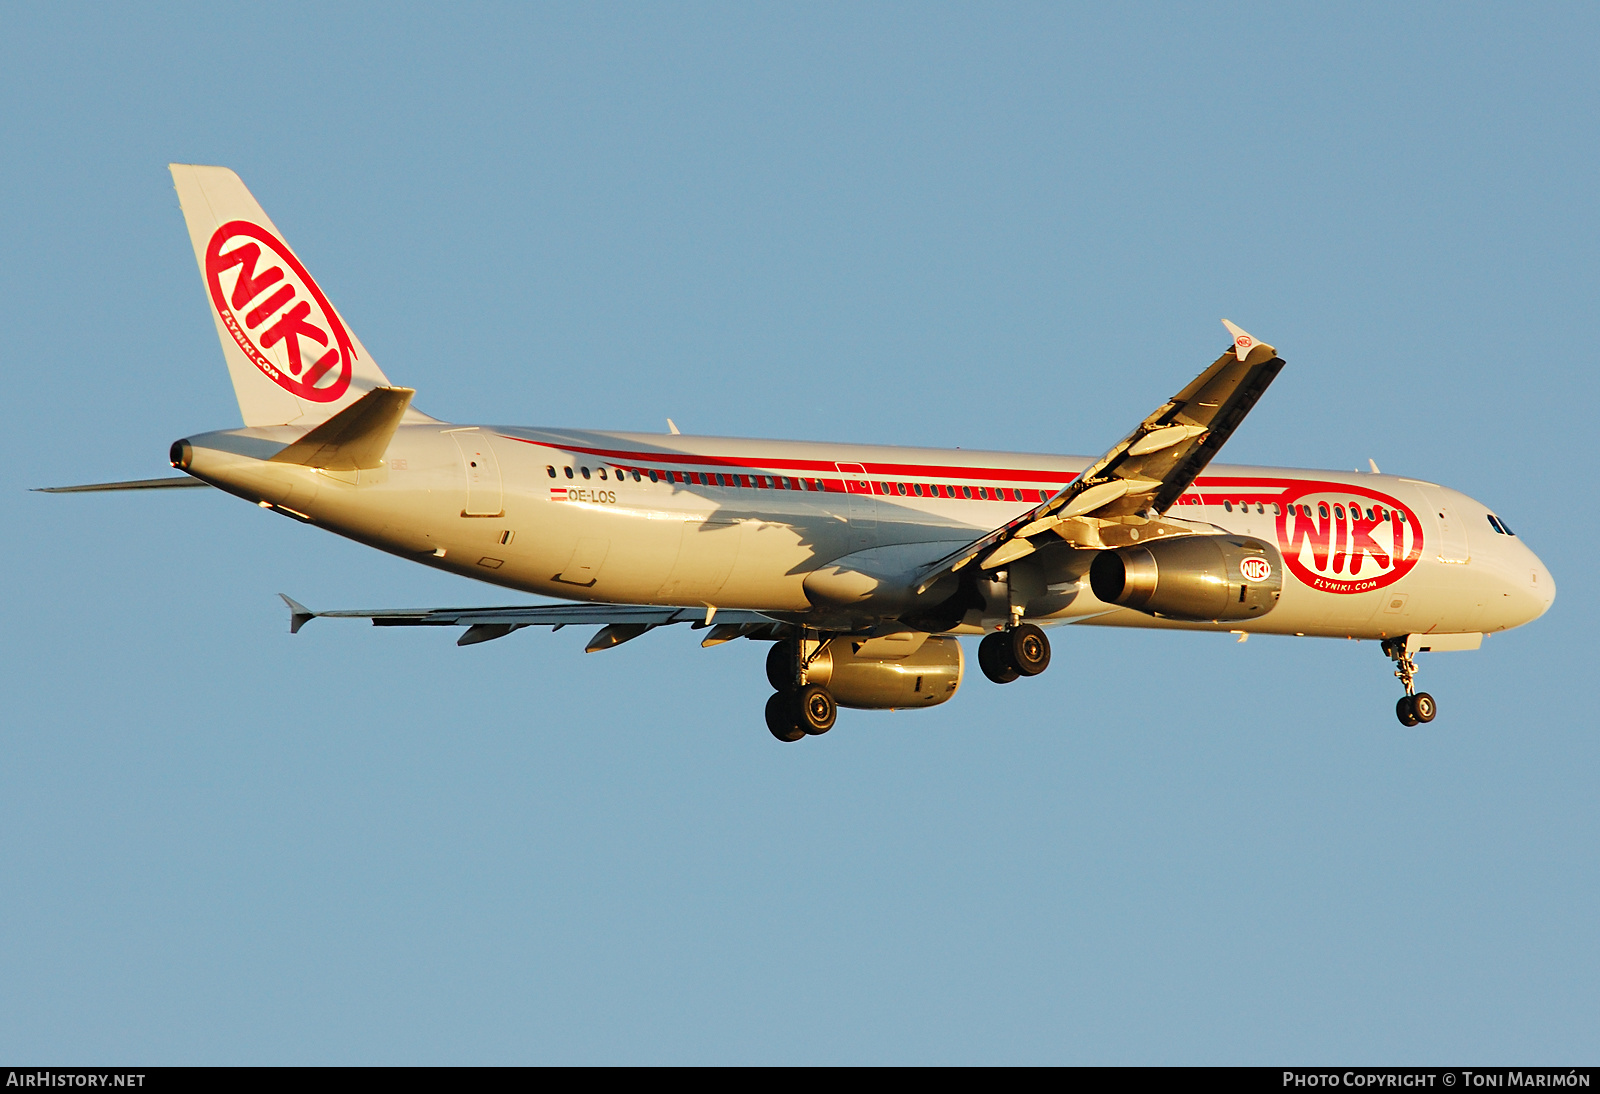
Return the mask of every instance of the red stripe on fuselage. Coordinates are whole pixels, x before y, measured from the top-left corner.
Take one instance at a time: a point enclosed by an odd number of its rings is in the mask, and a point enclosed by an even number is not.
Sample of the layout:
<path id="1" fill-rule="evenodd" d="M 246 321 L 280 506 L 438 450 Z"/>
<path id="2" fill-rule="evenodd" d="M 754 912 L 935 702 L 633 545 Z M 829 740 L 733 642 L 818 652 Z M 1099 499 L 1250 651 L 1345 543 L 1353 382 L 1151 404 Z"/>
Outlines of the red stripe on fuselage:
<path id="1" fill-rule="evenodd" d="M 668 451 L 644 452 L 565 445 L 500 434 L 495 435 L 506 439 L 559 451 L 589 455 L 630 466 L 671 466 L 690 465 L 751 471 L 776 470 L 784 473 L 793 472 L 803 477 L 819 477 L 807 472 L 821 472 L 835 479 L 841 474 L 836 462 L 790 458 L 767 462 L 750 458 L 719 457 Z M 1066 471 L 981 468 L 946 465 L 878 464 L 861 464 L 866 470 L 865 478 L 885 478 L 930 481 L 934 479 L 1001 479 L 1009 481 L 1050 484 L 1069 481 L 1077 475 Z"/>

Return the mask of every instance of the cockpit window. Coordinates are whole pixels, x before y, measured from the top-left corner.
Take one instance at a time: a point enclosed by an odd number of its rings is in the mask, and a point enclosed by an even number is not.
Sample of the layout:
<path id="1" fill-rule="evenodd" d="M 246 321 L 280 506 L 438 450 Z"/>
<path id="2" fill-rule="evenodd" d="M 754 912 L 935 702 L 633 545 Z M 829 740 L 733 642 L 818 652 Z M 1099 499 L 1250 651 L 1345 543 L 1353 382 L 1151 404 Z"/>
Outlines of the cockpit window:
<path id="1" fill-rule="evenodd" d="M 1490 513 L 1487 517 L 1489 524 L 1498 532 L 1510 536 L 1514 536 L 1514 534 L 1504 522 L 1498 519 L 1494 514 Z"/>

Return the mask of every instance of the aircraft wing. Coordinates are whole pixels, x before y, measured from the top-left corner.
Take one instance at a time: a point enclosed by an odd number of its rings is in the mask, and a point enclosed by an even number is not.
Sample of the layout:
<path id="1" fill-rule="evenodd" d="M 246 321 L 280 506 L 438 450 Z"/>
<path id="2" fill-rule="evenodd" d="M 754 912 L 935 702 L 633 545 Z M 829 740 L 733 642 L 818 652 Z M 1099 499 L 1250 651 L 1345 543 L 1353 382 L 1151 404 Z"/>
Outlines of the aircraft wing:
<path id="1" fill-rule="evenodd" d="M 492 640 L 529 626 L 603 625 L 585 648 L 589 653 L 617 646 L 657 627 L 689 621 L 695 629 L 712 628 L 703 645 L 710 646 L 745 635 L 755 636 L 770 629 L 783 629 L 789 626 L 778 618 L 753 611 L 610 604 L 561 604 L 468 608 L 406 609 L 374 609 L 311 611 L 284 594 L 278 594 L 290 608 L 292 634 L 314 618 L 364 618 L 379 626 L 463 626 L 467 628 L 456 643 L 462 646 Z"/>
<path id="2" fill-rule="evenodd" d="M 1110 525 L 1148 523 L 1165 512 L 1193 482 L 1246 416 L 1284 365 L 1273 347 L 1259 342 L 1227 320 L 1223 321 L 1235 340 L 1228 350 L 1186 387 L 1144 419 L 1137 427 L 1052 498 L 928 567 L 916 582 L 919 595 L 943 574 L 976 564 L 983 569 L 994 569 L 1023 557 L 1057 537 L 1091 547 L 1106 547 L 1101 533 Z"/>

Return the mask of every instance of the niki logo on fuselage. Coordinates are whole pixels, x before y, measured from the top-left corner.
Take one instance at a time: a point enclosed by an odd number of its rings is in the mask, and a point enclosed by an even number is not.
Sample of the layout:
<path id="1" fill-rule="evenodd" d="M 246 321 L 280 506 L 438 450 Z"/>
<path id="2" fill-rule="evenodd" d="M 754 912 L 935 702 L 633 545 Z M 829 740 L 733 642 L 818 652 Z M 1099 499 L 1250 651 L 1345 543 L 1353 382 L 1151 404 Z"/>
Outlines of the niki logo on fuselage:
<path id="1" fill-rule="evenodd" d="M 1310 481 L 1297 484 L 1284 494 L 1276 524 L 1277 540 L 1287 568 L 1304 584 L 1319 591 L 1352 595 L 1382 588 L 1400 579 L 1413 568 L 1421 554 L 1423 538 L 1416 514 L 1392 497 L 1367 488 Z"/>
<path id="2" fill-rule="evenodd" d="M 236 344 L 261 371 L 289 393 L 316 402 L 334 402 L 343 396 L 349 387 L 355 355 L 350 338 L 314 280 L 281 240 L 260 226 L 247 221 L 233 221 L 220 226 L 210 239 L 205 255 L 205 278 L 214 307 Z"/>

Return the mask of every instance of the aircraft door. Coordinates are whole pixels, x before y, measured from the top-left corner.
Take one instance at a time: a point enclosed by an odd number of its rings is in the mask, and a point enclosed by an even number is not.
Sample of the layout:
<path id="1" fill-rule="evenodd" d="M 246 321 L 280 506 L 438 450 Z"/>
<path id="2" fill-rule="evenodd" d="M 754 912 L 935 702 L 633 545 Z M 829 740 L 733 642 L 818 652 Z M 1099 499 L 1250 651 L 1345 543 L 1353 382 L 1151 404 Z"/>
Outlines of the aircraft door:
<path id="1" fill-rule="evenodd" d="M 847 495 L 849 536 L 852 551 L 867 549 L 877 544 L 877 503 L 870 481 L 863 466 L 859 464 L 836 463 L 836 467 L 841 474 Z"/>
<path id="2" fill-rule="evenodd" d="M 461 453 L 467 486 L 467 499 L 461 515 L 466 517 L 497 516 L 503 514 L 503 489 L 500 468 L 493 448 L 488 437 L 478 430 L 459 430 L 449 432 Z"/>
<path id="3" fill-rule="evenodd" d="M 1463 563 L 1471 558 L 1466 528 L 1459 515 L 1450 506 L 1444 492 L 1438 488 L 1420 487 L 1428 508 L 1429 514 L 1436 522 L 1438 541 L 1435 554 L 1440 561 Z"/>

